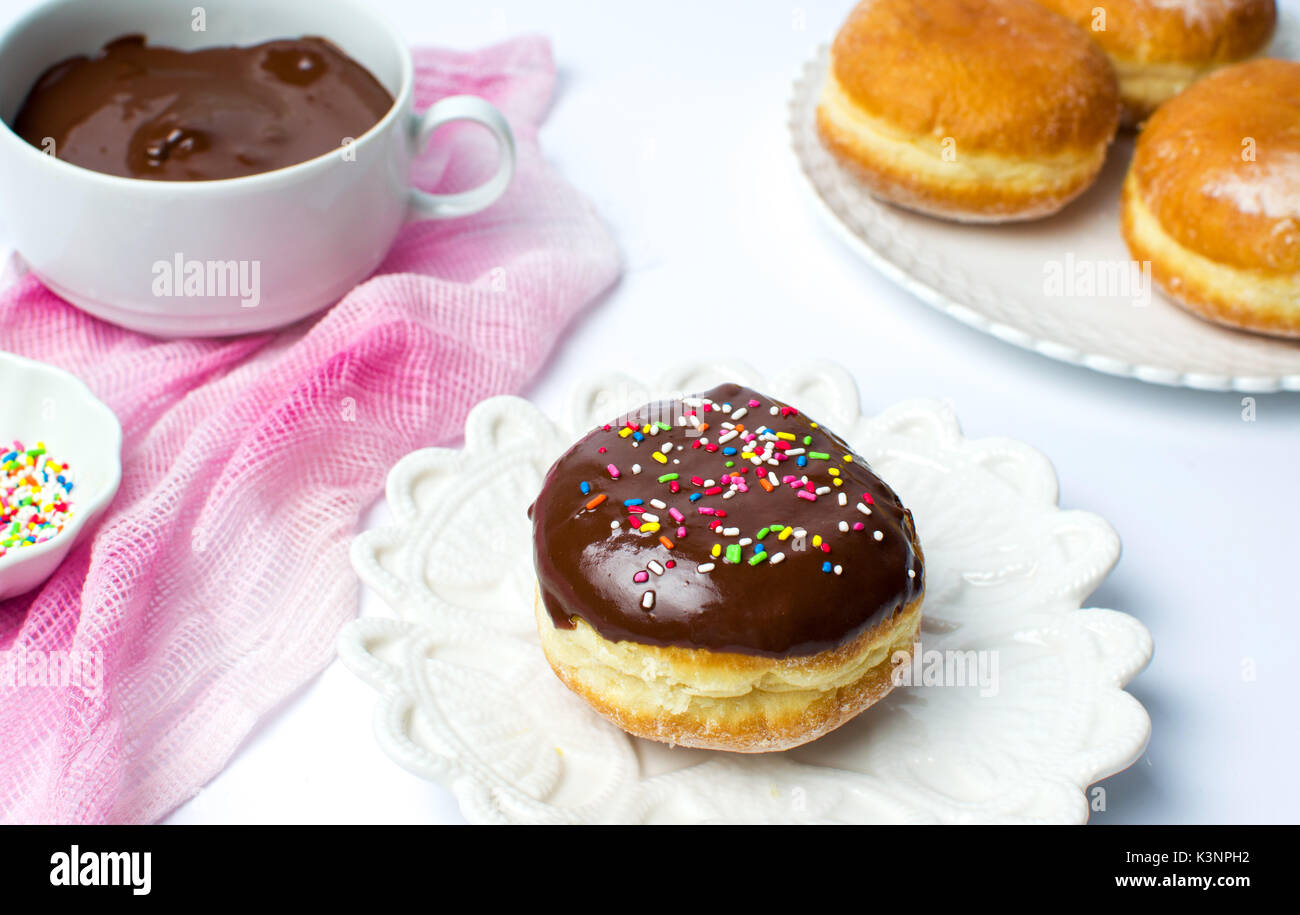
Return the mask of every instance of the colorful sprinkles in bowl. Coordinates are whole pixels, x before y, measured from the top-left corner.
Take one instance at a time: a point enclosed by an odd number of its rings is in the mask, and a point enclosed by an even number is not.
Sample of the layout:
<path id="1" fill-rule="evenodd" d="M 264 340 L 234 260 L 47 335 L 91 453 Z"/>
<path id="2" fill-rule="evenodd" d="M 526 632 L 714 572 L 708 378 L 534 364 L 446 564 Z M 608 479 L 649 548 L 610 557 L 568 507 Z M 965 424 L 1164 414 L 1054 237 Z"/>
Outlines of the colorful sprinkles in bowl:
<path id="1" fill-rule="evenodd" d="M 0 456 L 0 556 L 6 555 L 9 551 L 47 541 L 58 535 L 73 515 L 70 495 L 74 487 L 67 463 L 50 459 L 43 442 L 37 442 L 35 447 L 28 449 L 19 441 L 14 441 L 11 448 Z"/>

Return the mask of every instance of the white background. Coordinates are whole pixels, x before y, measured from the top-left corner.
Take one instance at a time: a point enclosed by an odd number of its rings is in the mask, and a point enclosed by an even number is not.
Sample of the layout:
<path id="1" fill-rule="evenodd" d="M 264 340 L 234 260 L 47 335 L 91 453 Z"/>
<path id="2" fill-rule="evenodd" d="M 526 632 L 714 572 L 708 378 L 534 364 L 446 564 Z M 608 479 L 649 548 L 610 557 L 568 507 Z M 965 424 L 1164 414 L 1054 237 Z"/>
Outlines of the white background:
<path id="1" fill-rule="evenodd" d="M 1150 749 L 1134 767 L 1105 781 L 1107 809 L 1092 818 L 1098 823 L 1300 821 L 1297 651 L 1300 395 L 1259 395 L 1253 422 L 1243 421 L 1243 395 L 1170 389 L 1104 376 L 1019 350 L 950 320 L 890 285 L 849 251 L 815 211 L 793 163 L 785 129 L 785 105 L 796 70 L 836 29 L 853 2 L 525 2 L 481 3 L 376 0 L 413 43 L 471 48 L 532 30 L 551 36 L 561 73 L 555 103 L 541 134 L 544 153 L 555 167 L 589 195 L 616 235 L 627 261 L 620 285 L 576 322 L 527 395 L 544 409 L 558 410 L 570 385 L 593 371 L 618 368 L 653 375 L 674 363 L 723 354 L 761 364 L 822 358 L 844 364 L 856 375 L 867 411 L 916 395 L 949 399 L 969 436 L 1006 435 L 1045 451 L 1059 471 L 1062 506 L 1096 512 L 1113 524 L 1125 543 L 1121 563 L 1088 603 L 1132 612 L 1154 633 L 1155 660 L 1130 688 L 1154 720 Z M 458 822 L 462 819 L 449 793 L 402 770 L 380 752 L 370 733 L 373 692 L 336 663 L 259 727 L 223 773 L 171 817 L 170 822 Z M 793 309 L 806 324 L 812 342 L 795 347 L 774 323 Z M 33 2 L 5 0 L 0 26 Z M 376 597 L 366 594 L 362 613 L 385 613 Z M 388 516 L 381 504 L 366 522 L 381 525 Z"/>

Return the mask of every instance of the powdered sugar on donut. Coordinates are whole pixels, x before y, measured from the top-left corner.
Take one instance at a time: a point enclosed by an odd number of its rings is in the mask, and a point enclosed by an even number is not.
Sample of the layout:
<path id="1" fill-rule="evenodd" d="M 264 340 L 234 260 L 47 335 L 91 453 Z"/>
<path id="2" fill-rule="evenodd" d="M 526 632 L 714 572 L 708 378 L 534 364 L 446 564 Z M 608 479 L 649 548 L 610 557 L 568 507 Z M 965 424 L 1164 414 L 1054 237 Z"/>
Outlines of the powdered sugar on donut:
<path id="1" fill-rule="evenodd" d="M 1180 10 L 1188 27 L 1206 30 L 1223 21 L 1229 12 L 1241 5 L 1239 0 L 1147 0 L 1147 5 L 1157 10 Z"/>
<path id="2" fill-rule="evenodd" d="M 1207 180 L 1201 189 L 1208 197 L 1227 200 L 1244 214 L 1269 218 L 1300 220 L 1300 153 L 1288 152 L 1270 158 L 1266 161 L 1252 163 L 1245 169 L 1222 173 Z"/>

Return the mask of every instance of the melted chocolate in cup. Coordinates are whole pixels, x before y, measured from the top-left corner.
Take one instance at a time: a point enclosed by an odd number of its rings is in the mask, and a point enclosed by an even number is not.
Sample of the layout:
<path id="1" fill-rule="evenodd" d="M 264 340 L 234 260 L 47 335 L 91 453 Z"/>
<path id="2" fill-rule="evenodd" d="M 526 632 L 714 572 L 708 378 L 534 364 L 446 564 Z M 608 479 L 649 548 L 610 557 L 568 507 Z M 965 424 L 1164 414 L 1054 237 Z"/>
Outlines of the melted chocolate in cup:
<path id="1" fill-rule="evenodd" d="M 70 57 L 47 70 L 30 90 L 12 126 L 19 136 L 42 150 L 52 139 L 57 158 L 108 175 L 159 180 L 196 181 L 242 177 L 294 165 L 340 147 L 346 137 L 358 138 L 382 119 L 393 105 L 393 97 L 367 70 L 324 39 L 308 37 L 273 41 L 251 47 L 218 47 L 187 51 L 147 45 L 143 36 L 133 35 L 111 41 L 97 57 Z"/>
<path id="2" fill-rule="evenodd" d="M 899 613 L 923 594 L 923 565 L 911 515 L 895 494 L 843 440 L 788 405 L 730 383 L 683 400 L 652 403 L 584 437 L 553 465 L 533 506 L 534 556 L 542 601 L 556 627 L 569 628 L 580 617 L 605 638 L 775 657 L 806 656 L 841 646 Z"/>

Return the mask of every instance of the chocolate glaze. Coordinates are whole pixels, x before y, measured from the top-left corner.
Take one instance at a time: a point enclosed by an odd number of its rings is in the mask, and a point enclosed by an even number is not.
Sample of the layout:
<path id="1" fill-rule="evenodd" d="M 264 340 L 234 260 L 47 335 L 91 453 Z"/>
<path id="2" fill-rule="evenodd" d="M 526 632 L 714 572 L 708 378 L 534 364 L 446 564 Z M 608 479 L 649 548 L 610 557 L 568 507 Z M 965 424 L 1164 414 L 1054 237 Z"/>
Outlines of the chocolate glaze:
<path id="1" fill-rule="evenodd" d="M 56 157 L 97 172 L 124 177 L 185 181 L 241 177 L 296 164 L 340 147 L 345 137 L 357 138 L 381 120 L 394 103 L 390 93 L 364 68 L 322 38 L 279 40 L 249 47 L 218 47 L 189 51 L 147 45 L 143 36 L 131 35 L 111 41 L 97 57 L 70 57 L 47 70 L 30 90 L 13 124 L 16 134 L 41 149 L 52 138 Z"/>
<path id="2" fill-rule="evenodd" d="M 910 512 L 843 440 L 777 400 L 731 383 L 688 399 L 652 403 L 584 437 L 553 465 L 532 508 L 534 555 L 543 603 L 557 627 L 572 628 L 572 617 L 583 619 L 606 639 L 710 649 L 773 657 L 806 656 L 843 645 L 896 613 L 923 594 L 923 564 Z M 795 441 L 781 440 L 791 450 L 804 449 L 807 466 L 797 466 L 798 455 L 757 466 L 742 456 L 744 437 L 766 426 L 767 434 L 794 433 Z M 711 555 L 713 544 L 734 545 L 775 524 L 806 530 L 803 551 L 774 531 L 744 547 L 739 564 Z M 755 476 L 807 477 L 814 487 L 831 487 L 811 501 L 786 482 L 766 491 Z M 642 509 L 659 518 L 659 530 L 632 527 L 633 512 L 623 502 L 642 498 Z M 642 442 L 619 434 L 629 420 L 643 433 Z M 736 473 L 749 489 L 724 499 L 736 481 L 723 478 Z M 746 430 L 730 441 L 721 441 L 727 421 Z M 672 429 L 644 435 L 644 425 L 660 421 Z M 708 527 L 715 521 L 740 532 L 728 537 Z M 692 437 L 691 410 L 708 428 Z M 751 565 L 760 542 L 769 558 Z M 829 553 L 814 545 L 814 534 L 823 537 Z M 841 566 L 841 574 L 823 571 L 823 563 Z M 844 485 L 835 487 L 830 469 L 837 469 Z M 643 607 L 647 590 L 654 593 L 652 608 Z M 869 516 L 857 508 L 870 495 Z M 653 498 L 667 503 L 663 510 L 650 506 Z M 725 517 L 700 513 L 700 509 L 726 512 Z M 664 569 L 660 575 L 648 566 L 653 560 Z M 678 480 L 659 482 L 661 476 L 674 473 Z M 685 519 L 679 523 L 669 511 L 675 508 Z M 838 493 L 845 493 L 848 505 L 839 506 Z M 713 570 L 702 574 L 698 567 L 710 563 Z M 752 445 L 768 447 L 761 435 Z"/>

